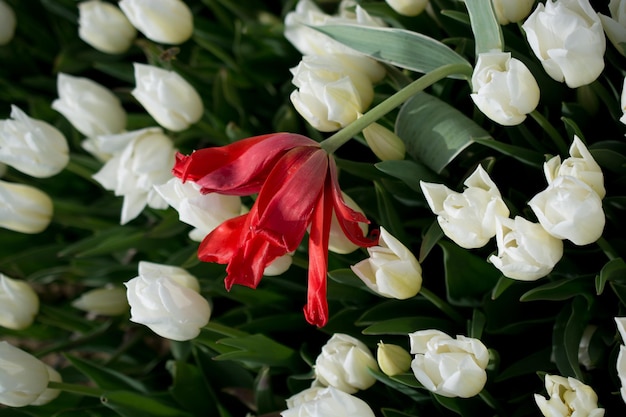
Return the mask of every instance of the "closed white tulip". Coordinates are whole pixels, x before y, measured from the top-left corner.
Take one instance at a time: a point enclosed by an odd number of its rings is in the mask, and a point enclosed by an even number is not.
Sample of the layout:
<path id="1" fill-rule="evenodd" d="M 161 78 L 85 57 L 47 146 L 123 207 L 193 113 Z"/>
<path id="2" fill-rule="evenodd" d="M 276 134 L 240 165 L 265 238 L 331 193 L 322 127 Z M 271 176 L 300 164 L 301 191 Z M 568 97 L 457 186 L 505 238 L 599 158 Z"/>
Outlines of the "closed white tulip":
<path id="1" fill-rule="evenodd" d="M 498 21 L 501 25 L 505 25 L 512 23 L 520 22 L 528 16 L 532 9 L 535 3 L 535 0 L 492 0 L 493 7 Z"/>
<path id="2" fill-rule="evenodd" d="M 614 317 L 622 342 L 616 362 L 616 368 L 618 377 L 620 381 L 620 393 L 622 398 L 625 403 L 626 401 L 626 334 L 626 317 Z"/>
<path id="3" fill-rule="evenodd" d="M 88 137 L 109 134 L 118 133 L 124 130 L 126 123 L 126 113 L 117 97 L 107 88 L 87 78 L 71 76 L 60 72 L 57 77 L 57 89 L 59 97 L 53 101 L 52 108 L 62 114 L 79 132 Z"/>
<path id="4" fill-rule="evenodd" d="M 125 224 L 137 217 L 146 206 L 157 209 L 167 209 L 167 203 L 154 188 L 154 185 L 163 184 L 171 178 L 171 168 L 174 163 L 176 151 L 170 138 L 164 135 L 160 128 L 147 128 L 136 131 L 133 139 L 122 151 L 106 162 L 103 167 L 92 177 L 106 189 L 114 191 L 115 195 L 124 197 L 120 223 Z"/>
<path id="5" fill-rule="evenodd" d="M 313 127 L 324 132 L 336 131 L 357 119 L 369 106 L 373 99 L 374 93 L 372 81 L 365 73 L 359 70 L 357 62 L 366 62 L 370 59 L 366 57 L 343 55 L 309 55 L 303 57 L 297 67 L 291 69 L 293 76 L 292 82 L 298 89 L 292 92 L 290 98 L 293 105 L 300 115 Z"/>
<path id="6" fill-rule="evenodd" d="M 376 416 L 366 402 L 359 398 L 331 386 L 326 388 L 312 387 L 297 395 L 298 399 L 291 398 L 287 400 L 288 409 L 279 413 L 283 417 L 373 417 Z"/>
<path id="7" fill-rule="evenodd" d="M 458 245 L 466 249 L 482 247 L 496 234 L 496 216 L 509 217 L 509 211 L 497 187 L 483 168 L 479 165 L 475 171 L 465 180 L 464 184 L 467 188 L 461 193 L 456 192 L 441 184 L 434 184 L 421 181 L 420 185 L 427 202 L 433 213 L 437 215 L 438 222 L 446 236 L 452 240 Z"/>
<path id="8" fill-rule="evenodd" d="M 39 311 L 39 299 L 37 295 L 30 285 L 24 281 L 10 278 L 5 275 L 0 273 L 0 326 L 15 330 L 21 330 L 30 326 L 33 322 L 35 317 Z"/>
<path id="9" fill-rule="evenodd" d="M 370 257 L 350 267 L 354 273 L 373 291 L 385 297 L 400 299 L 405 299 L 415 296 L 421 288 L 422 280 L 422 268 L 413 254 L 401 242 L 380 226 L 379 245 L 367 248 Z"/>
<path id="10" fill-rule="evenodd" d="M 377 123 L 372 123 L 364 129 L 362 132 L 367 144 L 376 156 L 383 161 L 394 160 L 404 160 L 406 152 L 406 147 L 403 141 L 395 133 L 383 126 Z"/>
<path id="11" fill-rule="evenodd" d="M 546 189 L 533 197 L 528 203 L 535 214 L 539 222 L 550 235 L 560 239 L 567 239 L 577 245 L 586 245 L 594 242 L 601 237 L 605 223 L 605 216 L 602 206 L 602 201 L 596 192 L 585 183 L 572 176 L 557 176 Z"/>
<path id="12" fill-rule="evenodd" d="M 566 417 L 570 416 L 593 417 L 603 417 L 605 410 L 598 407 L 596 394 L 592 388 L 576 379 L 571 377 L 566 378 L 561 376 L 547 374 L 545 377 L 545 387 L 548 395 L 548 399 L 535 393 L 534 397 L 538 407 L 545 417 Z"/>
<path id="13" fill-rule="evenodd" d="M 174 71 L 170 71 L 150 65 L 135 63 L 134 66 L 136 86 L 131 93 L 157 122 L 160 126 L 173 131 L 182 131 L 200 119 L 204 111 L 202 100 L 197 91 L 184 78 Z"/>
<path id="14" fill-rule="evenodd" d="M 166 44 L 180 44 L 188 40 L 191 36 L 193 32 L 193 16 L 188 6 L 182 0 L 120 0 L 119 6 L 133 26 L 142 33 L 149 39 L 155 42 Z"/>
<path id="15" fill-rule="evenodd" d="M 53 211 L 53 205 L 52 201 L 48 195 L 42 191 L 34 187 L 27 185 L 0 181 L 0 227 L 22 233 L 32 234 L 39 233 L 48 227 L 52 217 Z"/>
<path id="16" fill-rule="evenodd" d="M 479 109 L 492 120 L 504 126 L 510 126 L 520 124 L 526 119 L 526 115 L 534 110 L 539 103 L 540 93 L 539 87 L 533 75 L 522 62 L 512 57 L 509 52 L 480 53 L 471 79 L 473 91 L 471 98 Z"/>
<path id="17" fill-rule="evenodd" d="M 23 407 L 29 405 L 43 405 L 53 400 L 60 394 L 59 390 L 47 388 L 49 381 L 61 382 L 61 378 L 58 372 L 32 355 L 4 341 L 0 341 L 0 403 L 12 407 Z"/>
<path id="18" fill-rule="evenodd" d="M 72 302 L 72 306 L 76 308 L 87 312 L 93 314 L 108 316 L 114 316 L 124 314 L 129 308 L 128 302 L 126 296 L 126 289 L 119 287 L 104 287 L 90 290 L 84 293 L 78 298 Z"/>
<path id="19" fill-rule="evenodd" d="M 369 348 L 361 341 L 351 336 L 339 333 L 335 333 L 322 348 L 321 352 L 316 359 L 314 369 L 316 380 L 323 385 L 334 387 L 347 393 L 352 393 L 369 388 L 375 383 L 376 379 L 368 372 L 368 368 L 378 371 L 378 365 Z"/>
<path id="20" fill-rule="evenodd" d="M 41 178 L 53 176 L 63 170 L 69 162 L 69 150 L 66 138 L 58 129 L 43 121 L 31 118 L 16 106 L 11 105 L 11 119 L 0 121 L 0 161 L 30 176 Z"/>
<path id="21" fill-rule="evenodd" d="M 119 54 L 124 52 L 129 49 L 137 34 L 136 30 L 120 9 L 116 6 L 110 3 L 97 0 L 90 0 L 78 3 L 79 13 L 79 37 L 84 41 L 99 51 L 111 54 Z"/>
<path id="22" fill-rule="evenodd" d="M 489 362 L 489 354 L 487 348 L 480 340 L 459 335 L 454 339 L 445 333 L 438 330 L 422 330 L 409 334 L 410 352 L 415 355 L 411 367 L 418 381 L 427 389 L 433 393 L 447 397 L 456 397 L 467 398 L 477 395 L 483 388 L 487 380 L 486 369 Z"/>
<path id="23" fill-rule="evenodd" d="M 199 284 L 196 278 L 185 270 L 178 267 L 141 261 L 138 270 L 139 275 L 126 283 L 128 301 L 130 305 L 131 321 L 145 325 L 158 335 L 168 339 L 180 341 L 194 339 L 199 333 L 201 328 L 208 323 L 211 313 L 211 309 L 208 302 L 199 292 Z"/>
<path id="24" fill-rule="evenodd" d="M 626 1 L 622 0 L 610 0 L 608 6 L 610 14 L 610 17 L 600 13 L 598 14 L 603 26 L 605 32 L 610 41 L 622 55 L 626 55 L 626 52 L 620 43 L 626 43 Z"/>
<path id="25" fill-rule="evenodd" d="M 0 0 L 0 45 L 6 45 L 13 39 L 16 27 L 16 18 L 15 13 L 11 7 L 4 1 Z"/>
<path id="26" fill-rule="evenodd" d="M 606 47 L 606 41 L 602 25 L 597 13 L 593 9 L 588 0 L 547 0 L 545 4 L 539 3 L 534 11 L 528 18 L 522 26 L 526 34 L 527 40 L 534 53 L 540 61 L 546 73 L 556 81 L 565 82 L 571 89 L 592 83 L 600 75 L 604 68 L 604 54 Z"/>
<path id="27" fill-rule="evenodd" d="M 425 9 L 429 2 L 429 0 L 385 0 L 388 5 L 400 15 L 409 16 L 416 16 L 422 13 Z"/>
<path id="28" fill-rule="evenodd" d="M 540 224 L 531 222 L 517 215 L 514 219 L 500 217 L 496 218 L 496 239 L 498 250 L 497 255 L 489 256 L 489 261 L 507 277 L 513 279 L 525 281 L 532 281 L 544 277 L 549 274 L 562 257 L 563 253 L 563 241 L 547 233 Z"/>
<path id="29" fill-rule="evenodd" d="M 379 342 L 377 352 L 377 362 L 382 372 L 389 376 L 397 375 L 406 372 L 410 369 L 412 360 L 411 355 L 403 347 L 393 344 L 386 344 L 382 342 Z"/>
<path id="30" fill-rule="evenodd" d="M 606 193 L 604 185 L 604 177 L 601 169 L 582 141 L 575 135 L 569 150 L 570 156 L 562 162 L 560 157 L 556 156 L 547 161 L 544 165 L 544 172 L 548 183 L 553 182 L 556 177 L 564 175 L 571 176 L 580 180 L 592 188 L 602 200 Z"/>

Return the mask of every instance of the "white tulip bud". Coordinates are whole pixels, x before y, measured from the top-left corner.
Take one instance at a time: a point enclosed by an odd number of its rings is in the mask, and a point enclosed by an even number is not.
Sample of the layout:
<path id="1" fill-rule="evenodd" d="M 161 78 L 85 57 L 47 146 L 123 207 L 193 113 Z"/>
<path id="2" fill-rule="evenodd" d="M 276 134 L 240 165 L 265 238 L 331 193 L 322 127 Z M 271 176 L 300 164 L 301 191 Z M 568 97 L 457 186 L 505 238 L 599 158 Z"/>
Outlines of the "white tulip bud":
<path id="1" fill-rule="evenodd" d="M 475 171 L 465 180 L 464 184 L 467 188 L 461 193 L 453 191 L 444 185 L 420 182 L 421 188 L 428 204 L 433 212 L 437 217 L 438 222 L 446 236 L 462 247 L 468 249 L 482 247 L 496 234 L 496 216 L 509 217 L 509 211 L 503 200 L 497 187 L 483 168 L 479 165 Z"/>
<path id="2" fill-rule="evenodd" d="M 489 257 L 489 261 L 507 277 L 513 279 L 525 281 L 532 281 L 547 276 L 562 257 L 563 253 L 563 244 L 561 240 L 548 234 L 540 224 L 534 223 L 516 215 L 515 219 L 496 217 L 496 238 L 498 253 Z"/>
<path id="3" fill-rule="evenodd" d="M 24 281 L 10 278 L 5 275 L 0 273 L 0 326 L 15 330 L 21 330 L 30 326 L 33 322 L 39 310 L 39 299 L 37 295 L 30 285 Z"/>
<path id="4" fill-rule="evenodd" d="M 422 330 L 410 334 L 411 353 L 415 355 L 411 367 L 417 379 L 425 388 L 434 393 L 447 397 L 456 397 L 467 398 L 477 395 L 483 388 L 487 380 L 486 370 L 489 360 L 489 354 L 487 349 L 481 341 L 477 339 L 459 336 L 454 339 L 439 330 Z"/>
<path id="5" fill-rule="evenodd" d="M 355 396 L 349 394 L 331 386 L 325 388 L 315 387 L 310 388 L 288 399 L 287 400 L 288 409 L 279 413 L 283 417 L 375 417 L 373 412 L 366 402 Z"/>
<path id="6" fill-rule="evenodd" d="M 110 3 L 97 0 L 90 0 L 78 3 L 79 13 L 79 37 L 84 41 L 99 51 L 111 54 L 119 54 L 124 52 L 129 49 L 137 34 L 135 29 L 120 9 L 114 5 Z"/>
<path id="7" fill-rule="evenodd" d="M 40 178 L 53 176 L 63 170 L 69 161 L 69 150 L 66 138 L 58 129 L 43 121 L 31 118 L 16 106 L 11 105 L 11 120 L 0 121 L 0 161 L 28 175 Z"/>
<path id="8" fill-rule="evenodd" d="M 43 405 L 55 399 L 59 394 L 59 390 L 47 388 L 49 381 L 61 382 L 61 378 L 57 371 L 53 369 L 32 355 L 4 341 L 0 341 L 0 403 L 12 407 L 21 407 L 29 405 Z"/>
<path id="9" fill-rule="evenodd" d="M 400 15 L 409 16 L 416 16 L 422 13 L 429 4 L 429 0 L 385 0 L 388 5 Z"/>
<path id="10" fill-rule="evenodd" d="M 393 132 L 378 123 L 372 123 L 362 131 L 364 137 L 369 147 L 376 156 L 383 161 L 394 160 L 402 160 L 405 158 L 406 148 L 404 142 Z"/>
<path id="11" fill-rule="evenodd" d="M 626 50 L 622 47 L 621 43 L 626 43 L 626 1 L 622 0 L 610 0 L 608 6 L 611 17 L 599 13 L 598 15 L 601 21 L 605 32 L 610 41 L 614 46 L 622 55 L 626 55 Z"/>
<path id="12" fill-rule="evenodd" d="M 4 1 L 0 0 L 0 45 L 6 45 L 13 39 L 16 27 L 16 18 L 15 13 L 11 7 Z"/>
<path id="13" fill-rule="evenodd" d="M 193 87 L 178 73 L 153 66 L 134 63 L 136 86 L 131 93 L 154 119 L 164 128 L 174 131 L 181 131 L 186 129 L 201 118 L 204 111 L 202 99 Z"/>
<path id="14" fill-rule="evenodd" d="M 79 132 L 88 137 L 106 134 L 118 133 L 124 130 L 126 123 L 126 113 L 119 100 L 111 91 L 99 84 L 87 78 L 71 76 L 60 72 L 57 78 L 57 87 L 59 98 L 53 101 L 52 108 L 62 114 Z"/>
<path id="15" fill-rule="evenodd" d="M 42 232 L 49 224 L 51 220 L 53 212 L 53 203 L 49 196 L 45 193 L 34 187 L 22 184 L 12 183 L 0 181 L 0 227 L 22 233 L 32 234 Z"/>
<path id="16" fill-rule="evenodd" d="M 519 22 L 525 19 L 529 14 L 535 4 L 535 0 L 492 0 L 493 6 L 498 22 L 502 25 Z"/>
<path id="17" fill-rule="evenodd" d="M 600 417 L 604 416 L 605 409 L 598 408 L 596 392 L 589 386 L 584 384 L 578 380 L 571 377 L 566 378 L 561 376 L 549 374 L 545 376 L 545 386 L 549 399 L 537 394 L 534 395 L 535 400 L 542 414 L 546 417 L 560 417 L 577 416 Z"/>
<path id="18" fill-rule="evenodd" d="M 105 287 L 91 290 L 84 293 L 77 299 L 72 302 L 72 306 L 78 309 L 94 314 L 108 316 L 115 316 L 123 314 L 130 308 L 126 296 L 126 289 L 118 287 Z"/>
<path id="19" fill-rule="evenodd" d="M 178 267 L 141 261 L 138 269 L 139 275 L 126 283 L 128 301 L 131 307 L 131 321 L 145 325 L 160 336 L 173 340 L 181 341 L 193 339 L 200 333 L 200 329 L 208 323 L 211 313 L 211 309 L 208 302 L 199 292 L 199 284 L 196 278 L 185 270 Z"/>
<path id="20" fill-rule="evenodd" d="M 368 371 L 368 367 L 378 371 L 378 365 L 370 350 L 363 342 L 347 334 L 335 333 L 322 348 L 322 352 L 316 358 L 314 370 L 317 381 L 326 386 L 331 386 L 347 393 L 354 393 L 368 388 L 374 384 L 376 380 Z"/>
<path id="21" fill-rule="evenodd" d="M 606 46 L 606 40 L 602 25 L 597 13 L 593 9 L 588 0 L 547 0 L 545 4 L 539 3 L 534 11 L 528 18 L 522 26 L 527 38 L 529 45 L 543 66 L 548 75 L 557 81 L 566 83 L 570 88 L 574 88 L 589 84 L 596 80 L 604 68 L 604 54 Z"/>
<path id="22" fill-rule="evenodd" d="M 594 242 L 601 237 L 605 223 L 605 216 L 600 198 L 594 190 L 582 181 L 572 176 L 557 176 L 546 189 L 533 197 L 528 204 L 545 230 L 551 235 L 560 239 L 567 239 L 577 245 L 586 245 Z"/>
<path id="23" fill-rule="evenodd" d="M 351 267 L 354 273 L 373 291 L 383 296 L 398 299 L 405 299 L 415 296 L 421 288 L 422 280 L 422 268 L 415 257 L 400 241 L 390 234 L 382 227 L 380 227 L 379 245 L 367 248 L 370 257 Z"/>
<path id="24" fill-rule="evenodd" d="M 407 372 L 411 367 L 411 363 L 412 359 L 410 354 L 403 348 L 397 345 L 391 344 L 385 344 L 382 342 L 378 342 L 377 359 L 380 370 L 388 376 L 392 376 Z"/>
<path id="25" fill-rule="evenodd" d="M 480 53 L 471 79 L 473 90 L 472 99 L 478 108 L 490 119 L 504 126 L 510 126 L 520 124 L 526 119 L 526 115 L 534 110 L 539 103 L 540 93 L 539 87 L 533 75 L 523 63 L 515 58 L 511 58 L 511 53 L 505 52 Z"/>
<path id="26" fill-rule="evenodd" d="M 120 0 L 119 6 L 133 26 L 142 33 L 149 39 L 155 42 L 166 44 L 180 44 L 188 40 L 191 36 L 193 32 L 193 16 L 188 6 L 182 0 Z"/>
<path id="27" fill-rule="evenodd" d="M 163 184 L 171 178 L 171 168 L 174 164 L 176 151 L 170 138 L 164 135 L 160 128 L 146 128 L 134 132 L 135 136 L 128 145 L 105 164 L 93 177 L 97 181 L 106 189 L 114 191 L 115 195 L 124 197 L 120 223 L 125 224 L 137 217 L 146 206 L 157 209 L 167 209 L 167 204 L 154 188 L 154 185 Z"/>

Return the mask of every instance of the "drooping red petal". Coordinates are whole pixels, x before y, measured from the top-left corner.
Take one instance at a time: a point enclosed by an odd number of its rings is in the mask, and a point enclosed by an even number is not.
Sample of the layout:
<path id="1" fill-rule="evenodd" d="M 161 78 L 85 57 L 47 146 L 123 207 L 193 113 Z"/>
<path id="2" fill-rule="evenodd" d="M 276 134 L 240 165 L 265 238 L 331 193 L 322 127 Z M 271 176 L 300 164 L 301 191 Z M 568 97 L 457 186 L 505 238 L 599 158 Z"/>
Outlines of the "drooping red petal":
<path id="1" fill-rule="evenodd" d="M 207 235 L 200 244 L 198 250 L 198 257 L 201 261 L 208 262 L 213 262 L 221 264 L 225 264 L 229 263 L 241 246 L 241 240 L 242 233 L 246 228 L 246 224 L 248 220 L 249 213 L 225 221 Z"/>
<path id="2" fill-rule="evenodd" d="M 321 327 L 325 326 L 328 320 L 327 285 L 328 249 L 330 228 L 332 216 L 333 199 L 332 194 L 332 181 L 329 174 L 325 182 L 324 191 L 318 200 L 314 211 L 309 238 L 309 265 L 307 299 L 307 303 L 304 309 L 304 314 L 307 321 L 311 324 Z"/>
<path id="3" fill-rule="evenodd" d="M 355 211 L 346 205 L 341 194 L 341 190 L 338 182 L 336 165 L 331 156 L 329 166 L 330 178 L 332 182 L 331 189 L 334 211 L 341 228 L 348 239 L 354 243 L 362 247 L 370 247 L 378 244 L 378 234 L 376 230 L 370 238 L 364 235 L 358 223 L 371 223 L 362 213 Z"/>
<path id="4" fill-rule="evenodd" d="M 177 154 L 173 174 L 181 179 L 194 181 L 202 187 L 202 192 L 216 192 L 232 195 L 250 195 L 258 192 L 274 166 L 284 153 L 296 147 L 319 147 L 318 143 L 304 136 L 290 133 L 276 133 L 244 139 L 222 147 L 206 148 L 198 150 L 187 156 Z"/>

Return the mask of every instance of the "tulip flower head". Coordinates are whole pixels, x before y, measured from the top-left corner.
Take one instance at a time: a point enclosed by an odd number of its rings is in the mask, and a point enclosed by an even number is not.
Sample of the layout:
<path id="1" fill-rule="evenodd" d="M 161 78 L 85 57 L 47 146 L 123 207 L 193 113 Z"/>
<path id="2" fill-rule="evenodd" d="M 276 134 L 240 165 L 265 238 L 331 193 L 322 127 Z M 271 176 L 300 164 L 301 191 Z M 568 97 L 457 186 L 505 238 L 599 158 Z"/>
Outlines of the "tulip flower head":
<path id="1" fill-rule="evenodd" d="M 600 13 L 598 15 L 601 20 L 605 33 L 611 42 L 622 55 L 626 55 L 626 51 L 621 44 L 626 42 L 626 1 L 622 0 L 610 0 L 608 6 L 610 14 L 610 17 Z"/>
<path id="2" fill-rule="evenodd" d="M 570 377 L 566 378 L 558 375 L 545 375 L 545 387 L 549 397 L 547 398 L 537 394 L 534 395 L 537 405 L 543 415 L 547 417 L 573 416 L 604 417 L 605 410 L 598 407 L 597 401 L 598 401 L 597 395 L 591 387 L 574 378 Z"/>
<path id="3" fill-rule="evenodd" d="M 616 368 L 618 377 L 620 381 L 621 386 L 620 390 L 621 396 L 624 402 L 626 402 L 626 334 L 626 317 L 614 317 L 622 341 L 616 363 Z"/>
<path id="4" fill-rule="evenodd" d="M 535 0 L 492 0 L 494 10 L 498 22 L 502 25 L 506 25 L 510 23 L 520 22 L 527 17 L 535 4 Z"/>
<path id="5" fill-rule="evenodd" d="M 96 49 L 102 52 L 112 54 L 117 54 L 125 52 L 131 45 L 136 36 L 137 32 L 121 10 L 113 4 L 96 0 L 90 0 L 79 3 L 79 37 L 84 41 Z"/>
<path id="6" fill-rule="evenodd" d="M 192 181 L 199 185 L 203 193 L 218 192 L 222 194 L 243 196 L 258 193 L 258 197 L 249 212 L 224 222 L 205 237 L 198 250 L 199 260 L 227 264 L 225 285 L 228 290 L 235 284 L 256 288 L 262 278 L 264 269 L 277 258 L 296 250 L 309 226 L 309 257 L 308 300 L 304 310 L 307 321 L 318 326 L 324 326 L 329 318 L 326 297 L 326 281 L 330 225 L 334 212 L 345 235 L 354 243 L 362 247 L 374 246 L 378 239 L 366 237 L 359 225 L 368 222 L 364 215 L 353 210 L 344 203 L 339 186 L 335 162 L 329 154 L 320 147 L 319 143 L 301 135 L 288 133 L 276 133 L 244 139 L 222 147 L 201 149 L 188 156 L 179 153 L 172 173 L 184 181 Z"/>
<path id="7" fill-rule="evenodd" d="M 0 273 L 0 326 L 11 329 L 20 330 L 27 328 L 32 324 L 39 310 L 39 300 L 38 296 L 29 284 L 23 280 L 13 279 L 6 276 Z"/>
<path id="8" fill-rule="evenodd" d="M 146 36 L 149 39 L 155 42 L 166 44 L 181 44 L 190 38 L 193 32 L 193 16 L 190 9 L 184 1 L 178 0 L 120 0 L 119 6 L 133 26 Z"/>
<path id="9" fill-rule="evenodd" d="M 50 197 L 42 191 L 30 185 L 0 181 L 0 227 L 22 233 L 34 234 L 39 233 L 46 229 L 50 223 L 53 212 L 53 203 Z"/>
<path id="10" fill-rule="evenodd" d="M 9 43 L 13 38 L 17 24 L 16 19 L 15 13 L 11 7 L 4 1 L 0 0 L 0 45 L 5 45 Z"/>
<path id="11" fill-rule="evenodd" d="M 333 387 L 319 388 L 321 387 L 312 387 L 291 397 L 287 401 L 288 408 L 279 414 L 284 417 L 375 417 L 374 413 L 367 403 L 358 397 L 351 395 Z"/>

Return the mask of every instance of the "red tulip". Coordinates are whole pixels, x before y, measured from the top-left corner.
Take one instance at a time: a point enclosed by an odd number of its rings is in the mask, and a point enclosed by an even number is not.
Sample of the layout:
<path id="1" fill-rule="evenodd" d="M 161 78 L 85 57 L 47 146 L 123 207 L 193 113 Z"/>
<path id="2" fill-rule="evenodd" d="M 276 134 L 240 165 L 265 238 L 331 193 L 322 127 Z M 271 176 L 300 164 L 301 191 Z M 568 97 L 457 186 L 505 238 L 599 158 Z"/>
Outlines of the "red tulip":
<path id="1" fill-rule="evenodd" d="M 367 238 L 358 223 L 370 223 L 364 215 L 351 209 L 344 203 L 338 183 L 336 166 L 333 158 L 316 142 L 302 135 L 287 133 L 277 133 L 248 138 L 223 147 L 201 149 L 187 156 L 178 153 L 173 173 L 184 181 L 189 180 L 199 184 L 203 193 L 216 192 L 229 195 L 248 195 L 259 193 L 249 213 L 231 219 L 223 223 L 205 237 L 199 247 L 198 256 L 201 261 L 227 264 L 226 289 L 238 284 L 255 288 L 262 278 L 264 269 L 277 258 L 297 249 L 309 225 L 309 264 L 307 304 L 303 310 L 307 321 L 321 327 L 328 321 L 328 309 L 326 297 L 326 284 L 330 223 L 334 212 L 345 235 L 358 246 L 367 247 L 377 244 L 377 237 Z"/>

